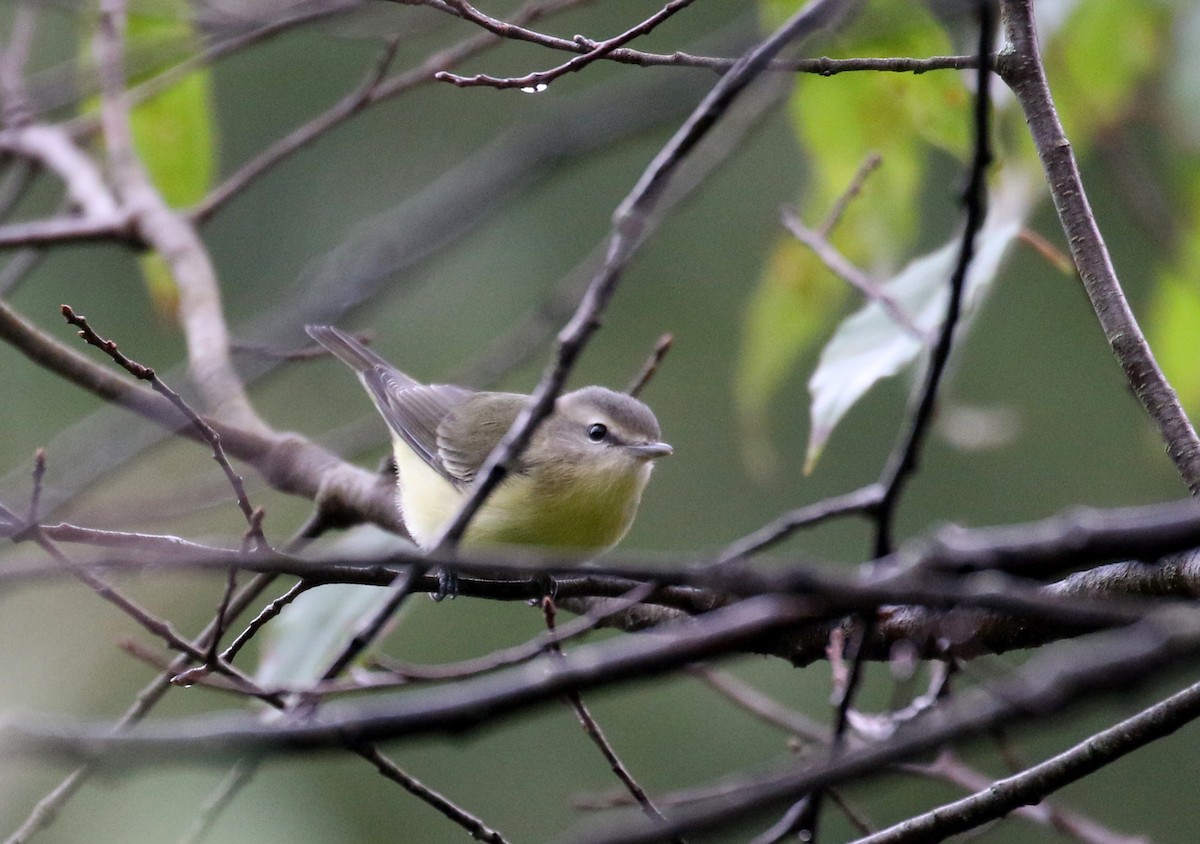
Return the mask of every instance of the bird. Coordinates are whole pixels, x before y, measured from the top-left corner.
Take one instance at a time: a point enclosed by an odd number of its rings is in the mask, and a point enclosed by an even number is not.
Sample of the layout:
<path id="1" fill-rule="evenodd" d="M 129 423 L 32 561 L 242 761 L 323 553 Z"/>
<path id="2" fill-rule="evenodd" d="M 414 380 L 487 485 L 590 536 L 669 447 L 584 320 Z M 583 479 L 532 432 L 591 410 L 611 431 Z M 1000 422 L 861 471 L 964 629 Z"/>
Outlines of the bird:
<path id="1" fill-rule="evenodd" d="M 630 529 L 656 460 L 674 453 L 663 439 L 654 411 L 635 397 L 599 386 L 590 386 L 561 395 L 506 475 L 468 525 L 461 542 L 464 547 L 535 546 L 565 557 L 586 557 L 615 546 Z M 307 325 L 306 332 L 334 356 L 354 370 L 391 432 L 397 480 L 397 503 L 403 523 L 417 546 L 432 551 L 476 483 L 486 460 L 531 398 L 526 394 L 480 391 L 449 384 L 424 384 L 402 372 L 348 334 L 330 325 Z"/>

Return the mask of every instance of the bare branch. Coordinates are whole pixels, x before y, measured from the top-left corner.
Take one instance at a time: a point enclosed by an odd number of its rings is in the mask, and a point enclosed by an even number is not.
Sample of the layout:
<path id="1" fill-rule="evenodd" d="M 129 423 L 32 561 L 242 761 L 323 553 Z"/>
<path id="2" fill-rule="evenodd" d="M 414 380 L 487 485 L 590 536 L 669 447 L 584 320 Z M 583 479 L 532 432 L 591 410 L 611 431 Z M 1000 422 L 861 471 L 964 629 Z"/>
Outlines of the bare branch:
<path id="1" fill-rule="evenodd" d="M 878 484 L 872 484 L 849 493 L 831 497 L 787 512 L 750 534 L 728 545 L 718 556 L 718 562 L 729 562 L 763 550 L 782 541 L 800 529 L 813 527 L 829 520 L 849 515 L 870 515 L 882 500 L 883 488 Z"/>
<path id="2" fill-rule="evenodd" d="M 1037 804 L 1056 791 L 1110 764 L 1120 758 L 1152 742 L 1166 737 L 1200 717 L 1200 684 L 1195 684 L 1091 737 L 1064 752 L 1007 778 L 992 782 L 976 793 L 857 840 L 854 844 L 909 844 L 913 842 L 939 841 L 1001 817 L 1021 807 Z"/>
<path id="3" fill-rule="evenodd" d="M 831 59 L 827 57 L 800 59 L 772 59 L 765 64 L 764 70 L 775 72 L 804 73 L 832 76 L 840 73 L 862 71 L 910 73 L 918 74 L 938 70 L 975 68 L 978 57 L 973 56 L 937 56 L 921 59 L 908 57 Z M 559 38 L 527 28 L 515 19 L 504 21 L 491 17 L 463 0 L 423 0 L 421 4 L 462 18 L 499 37 L 530 43 L 560 51 L 584 54 L 591 52 L 599 42 L 587 38 L 573 39 Z M 723 74 L 736 66 L 739 59 L 721 57 L 699 56 L 677 51 L 670 54 L 648 53 L 624 47 L 617 47 L 604 54 L 601 58 L 641 67 L 668 66 L 703 68 Z M 455 83 L 464 78 L 451 75 L 447 80 Z"/>
<path id="4" fill-rule="evenodd" d="M 837 198 L 816 232 L 823 238 L 828 239 L 841 220 L 850 203 L 861 193 L 867 179 L 882 163 L 883 159 L 879 153 L 871 153 L 864 160 L 847 187 Z"/>
<path id="5" fill-rule="evenodd" d="M 587 51 L 563 64 L 545 71 L 533 72 L 520 77 L 499 78 L 480 74 L 470 77 L 466 77 L 443 71 L 434 75 L 437 80 L 449 82 L 459 87 L 483 86 L 504 89 L 514 88 L 537 91 L 543 90 L 551 82 L 569 73 L 578 72 L 595 61 L 601 59 L 633 40 L 648 33 L 677 12 L 691 4 L 692 0 L 672 0 L 658 12 L 622 33 L 612 38 L 597 43 L 581 36 L 573 40 L 585 47 Z M 478 17 L 479 12 L 462 0 L 446 0 L 447 4 L 455 8 L 465 18 L 472 20 L 472 12 Z"/>
<path id="6" fill-rule="evenodd" d="M 119 197 L 128 210 L 141 237 L 166 260 L 180 293 L 179 316 L 187 340 L 189 369 L 210 413 L 260 434 L 268 429 L 251 406 L 245 388 L 230 361 L 229 339 L 215 270 L 205 247 L 192 226 L 168 206 L 147 175 L 134 148 L 130 123 L 130 102 L 126 93 L 123 65 L 125 10 L 123 0 L 103 0 L 94 43 L 101 85 L 101 114 L 105 143 Z"/>
<path id="7" fill-rule="evenodd" d="M 560 658 L 546 658 L 533 669 L 523 666 L 456 684 L 452 693 L 442 688 L 410 691 L 398 712 L 382 698 L 357 705 L 354 717 L 338 716 L 338 704 L 326 705 L 319 721 L 293 721 L 266 727 L 256 718 L 230 731 L 226 726 L 189 730 L 182 740 L 192 760 L 275 750 L 342 746 L 410 734 L 463 730 L 490 721 L 505 713 L 550 700 L 569 690 L 582 690 L 623 677 L 656 673 L 744 645 L 760 636 L 795 623 L 807 602 L 789 598 L 766 597 L 750 599 L 654 637 L 640 637 L 581 648 Z M 50 733 L 33 724 L 11 721 L 0 728 L 0 741 L 9 749 L 53 748 L 72 756 L 84 755 L 108 765 L 130 760 L 137 751 L 154 753 L 182 737 L 172 728 L 165 737 L 151 738 L 163 729 L 144 727 L 135 735 L 112 736 L 106 729 L 72 738 L 73 731 L 57 727 Z"/>
<path id="8" fill-rule="evenodd" d="M 1200 439 L 1162 372 L 1130 308 L 1116 274 L 1109 251 L 1092 212 L 1075 157 L 1056 110 L 1043 67 L 1035 29 L 1032 0 L 1007 0 L 1003 3 L 1005 30 L 1011 49 L 998 65 L 999 72 L 1020 103 L 1042 162 L 1050 192 L 1083 285 L 1110 346 L 1124 372 L 1126 380 L 1157 427 L 1178 472 L 1193 494 L 1200 495 Z"/>
<path id="9" fill-rule="evenodd" d="M 642 368 L 626 388 L 625 392 L 632 396 L 637 397 L 656 374 L 663 360 L 673 346 L 674 338 L 671 333 L 663 333 L 657 342 L 654 349 L 645 362 Z"/>
<path id="10" fill-rule="evenodd" d="M 268 547 L 261 528 L 261 513 L 256 517 L 256 512 L 249 501 L 243 480 L 234 470 L 228 461 L 218 433 L 197 414 L 183 398 L 160 379 L 154 370 L 127 357 L 120 351 L 114 341 L 104 339 L 93 330 L 84 316 L 78 314 L 67 304 L 61 306 L 61 313 L 68 323 L 79 329 L 79 336 L 89 344 L 103 351 L 116 363 L 136 378 L 148 382 L 155 391 L 171 402 L 211 447 L 214 459 L 221 468 L 234 492 L 236 501 L 250 528 L 249 535 L 257 548 L 262 549 Z"/>
<path id="11" fill-rule="evenodd" d="M 242 166 L 211 191 L 190 213 L 190 218 L 197 223 L 205 221 L 259 177 L 296 151 L 303 148 L 365 109 L 408 92 L 433 81 L 436 74 L 455 66 L 462 61 L 500 43 L 500 39 L 492 34 L 484 33 L 432 54 L 416 68 L 390 77 L 383 77 L 390 63 L 394 46 L 385 51 L 360 86 L 323 112 L 278 140 Z M 580 0 L 548 0 L 527 3 L 513 15 L 514 24 L 531 22 L 561 7 L 575 5 Z"/>
<path id="12" fill-rule="evenodd" d="M 95 163 L 70 138 L 60 127 L 36 124 L 17 128 L 11 128 L 0 131 L 0 150 L 37 161 L 60 177 L 66 186 L 67 196 L 72 205 L 79 208 L 87 219 L 95 221 L 106 221 L 115 226 L 122 217 L 120 207 Z"/>
<path id="13" fill-rule="evenodd" d="M 224 451 L 251 464 L 274 489 L 315 500 L 327 524 L 340 525 L 368 520 L 403 536 L 405 531 L 394 503 L 394 481 L 342 461 L 335 454 L 297 435 L 248 430 L 208 417 L 205 421 L 220 435 Z M 44 333 L 0 300 L 0 337 L 33 361 L 87 391 L 150 420 L 181 436 L 203 441 L 192 425 L 182 425 L 176 408 L 153 391 L 128 382 Z"/>
<path id="14" fill-rule="evenodd" d="M 649 819 L 654 822 L 663 823 L 667 819 L 654 804 L 648 795 L 616 753 L 615 749 L 577 691 L 570 691 L 565 697 L 585 732 L 599 750 L 614 774 Z M 556 610 L 552 598 L 546 597 L 541 602 L 548 632 L 553 635 L 556 631 Z M 553 639 L 546 650 L 553 657 L 563 658 L 564 653 L 559 642 Z M 675 844 L 683 844 L 681 838 L 673 836 L 670 840 Z"/>
<path id="15" fill-rule="evenodd" d="M 359 87 L 344 97 L 325 112 L 281 138 L 257 156 L 245 164 L 210 192 L 189 214 L 194 223 L 204 222 L 223 205 L 240 193 L 256 179 L 294 152 L 302 148 L 371 105 L 381 101 L 379 95 L 385 75 L 394 57 L 400 41 L 393 39 L 386 47 Z"/>
<path id="16" fill-rule="evenodd" d="M 869 301 L 878 303 L 888 314 L 894 322 L 923 344 L 930 340 L 923 331 L 913 323 L 912 318 L 887 292 L 877 280 L 870 277 L 839 252 L 823 235 L 806 227 L 793 210 L 785 209 L 781 215 L 783 225 L 794 237 L 810 249 L 829 269 L 856 289 Z"/>
<path id="17" fill-rule="evenodd" d="M 715 824 L 731 821 L 821 787 L 867 779 L 882 773 L 890 763 L 920 755 L 959 738 L 986 733 L 996 727 L 1025 721 L 1106 692 L 1110 693 L 1150 674 L 1179 646 L 1190 652 L 1200 645 L 1200 628 L 1195 619 L 1178 614 L 1144 622 L 1135 630 L 1097 637 L 1096 641 L 1038 655 L 1008 677 L 937 708 L 900 730 L 892 739 L 864 750 L 850 751 L 816 765 L 809 761 L 743 782 L 723 794 L 715 795 L 702 806 L 679 812 L 665 828 L 629 823 L 615 823 L 586 838 L 592 844 L 637 844 L 662 840 L 664 835 L 711 828 Z"/>

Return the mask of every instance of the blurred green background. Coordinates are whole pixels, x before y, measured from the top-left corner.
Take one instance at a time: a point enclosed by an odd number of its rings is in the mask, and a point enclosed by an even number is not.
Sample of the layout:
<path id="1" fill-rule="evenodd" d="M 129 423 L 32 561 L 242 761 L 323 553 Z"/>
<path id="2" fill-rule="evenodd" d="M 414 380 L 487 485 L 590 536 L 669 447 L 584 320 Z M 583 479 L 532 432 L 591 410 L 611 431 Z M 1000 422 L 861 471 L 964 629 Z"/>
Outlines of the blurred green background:
<path id="1" fill-rule="evenodd" d="M 230 326 L 238 340 L 299 347 L 305 320 L 373 330 L 379 352 L 418 377 L 439 381 L 467 373 L 604 240 L 613 209 L 716 75 L 704 70 L 636 68 L 599 63 L 537 95 L 432 84 L 370 109 L 286 160 L 217 212 L 201 229 L 220 276 Z M 625 385 L 664 331 L 676 345 L 646 394 L 677 454 L 660 465 L 623 551 L 681 554 L 714 550 L 788 509 L 874 480 L 894 440 L 909 384 L 905 375 L 879 385 L 841 424 L 811 476 L 801 473 L 809 428 L 807 382 L 824 341 L 856 302 L 834 303 L 768 396 L 766 426 L 748 430 L 734 391 L 752 322 L 746 317 L 780 237 L 779 206 L 792 203 L 812 225 L 824 215 L 817 153 L 806 149 L 796 110 L 772 109 L 639 252 L 572 382 Z M 1015 246 L 957 357 L 936 432 L 899 514 L 902 538 L 950 521 L 976 526 L 1039 518 L 1075 504 L 1116 505 L 1165 500 L 1186 492 L 1111 356 L 1080 286 L 1023 245 Z M 1166 284 L 1178 276 L 1194 298 L 1195 278 L 1176 272 L 1194 239 L 1195 130 L 1178 117 L 1199 85 L 1175 39 L 1197 23 L 1189 3 L 1146 4 L 1136 12 L 1106 0 L 1109 19 L 1060 30 L 1048 53 L 1052 83 L 1067 101 L 1076 89 L 1065 31 L 1102 38 L 1110 19 L 1121 20 L 1154 61 L 1117 63 L 1128 82 L 1111 111 L 1064 108 L 1094 206 L 1135 311 L 1154 322 Z M 224 481 L 204 448 L 165 439 L 79 489 L 89 461 L 131 446 L 145 426 L 1 348 L 0 501 L 24 510 L 34 449 L 46 447 L 49 519 L 231 542 L 243 528 Z M 401 71 L 474 31 L 432 11 L 380 3 L 276 37 L 218 61 L 211 75 L 218 169 L 224 175 L 354 88 L 376 59 L 384 38 L 403 35 L 393 67 Z M 517 841 L 548 841 L 580 820 L 573 798 L 616 791 L 616 783 L 566 707 L 552 705 L 453 741 L 440 738 L 385 746 L 401 766 Z M 80 585 L 65 580 L 0 590 L 0 710 L 114 718 L 152 673 L 117 649 L 119 640 L 147 635 Z M 271 759 L 218 821 L 212 842 L 461 842 L 462 832 L 351 757 Z M 620 755 L 651 793 L 703 785 L 730 772 L 788 759 L 786 740 L 685 675 L 587 697 Z M 66 301 L 129 354 L 181 385 L 182 338 L 148 301 L 133 251 L 103 243 L 53 250 L 8 300 L 56 338 L 72 341 L 57 306 Z M 224 771 L 180 763 L 93 779 L 39 841 L 159 842 L 179 839 Z M 1166 842 L 1195 841 L 1196 729 L 1186 729 L 1064 792 L 1064 802 L 1119 830 Z M 318 361 L 282 365 L 254 382 L 251 395 L 270 424 L 330 441 L 367 467 L 384 455 L 384 433 L 359 386 L 339 365 Z M 530 638 L 542 627 L 537 610 L 462 599 L 438 603 L 414 599 L 387 652 L 418 663 L 459 659 Z M 920 182 L 890 213 L 906 215 L 892 242 L 868 243 L 850 219 L 838 232 L 845 250 L 882 275 L 952 237 L 963 167 L 950 151 L 920 146 Z M 30 90 L 60 118 L 87 94 L 87 68 L 63 74 L 82 41 L 75 9 L 68 3 L 40 8 Z M 644 50 L 732 53 L 755 33 L 759 21 L 739 4 L 698 3 L 638 44 Z M 120 578 L 123 587 L 187 632 L 201 627 L 220 597 L 221 577 L 148 575 Z M 829 666 L 795 669 L 777 660 L 742 658 L 727 665 L 788 705 L 827 719 Z M 881 826 L 953 796 L 950 787 L 890 777 L 848 790 L 848 796 Z M 1135 710 L 1156 691 L 1144 690 L 1012 738 L 1021 752 L 1037 759 Z M 0 831 L 10 832 L 67 769 L 59 764 L 0 758 Z M 784 548 L 847 564 L 863 561 L 871 542 L 863 524 L 850 521 L 807 534 Z M 557 16 L 546 28 L 561 35 L 617 33 L 651 7 L 603 4 Z M 306 502 L 273 493 L 250 475 L 252 501 L 266 508 L 267 537 L 282 543 L 306 516 Z M 554 65 L 562 56 L 512 44 L 468 62 L 460 72 L 519 73 Z M 166 717 L 235 705 L 207 690 L 174 690 L 156 713 Z M 987 832 L 995 842 L 1057 841 L 1050 830 L 1013 819 Z M 550 347 L 544 342 L 500 383 L 511 390 L 532 389 Z M 864 709 L 894 702 L 887 666 L 870 667 Z M 771 472 L 748 469 L 739 439 L 770 437 Z M 24 217 L 52 213 L 59 197 L 45 179 L 20 206 Z M 1028 225 L 1061 247 L 1061 231 L 1044 195 Z M 974 744 L 969 755 L 993 775 L 1006 771 L 992 745 Z M 891 143 L 907 145 L 914 125 L 881 126 L 885 171 Z M 828 841 L 851 838 L 850 826 L 831 808 L 825 829 Z M 41 560 L 28 546 L 3 549 L 0 566 Z M 744 841 L 761 823 L 696 840 Z M 963 21 L 949 21 L 949 47 L 971 43 Z M 810 48 L 836 57 L 855 42 L 833 39 Z M 1162 340 L 1187 351 L 1188 322 Z M 1046 4 L 1048 16 L 1082 14 L 1073 3 Z M 967 99 L 941 109 L 967 124 Z M 916 97 L 934 74 L 903 78 Z M 1169 231 L 1157 224 L 1153 208 L 1166 209 Z M 262 360 L 242 356 L 249 374 Z"/>

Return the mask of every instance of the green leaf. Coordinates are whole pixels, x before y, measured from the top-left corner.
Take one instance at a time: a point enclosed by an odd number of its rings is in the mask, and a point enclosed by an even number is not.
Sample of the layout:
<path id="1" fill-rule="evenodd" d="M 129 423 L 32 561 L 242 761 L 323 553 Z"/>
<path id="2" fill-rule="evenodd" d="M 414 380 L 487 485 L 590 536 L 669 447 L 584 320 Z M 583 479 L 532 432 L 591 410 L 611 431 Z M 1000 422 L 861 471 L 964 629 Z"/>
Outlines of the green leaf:
<path id="1" fill-rule="evenodd" d="M 915 234 L 919 213 L 920 188 L 930 150 L 936 148 L 962 158 L 967 148 L 969 95 L 958 73 L 942 71 L 919 75 L 877 72 L 849 72 L 827 77 L 799 75 L 790 103 L 793 127 L 808 158 L 808 168 L 813 180 L 801 208 L 827 208 L 844 191 L 867 156 L 875 152 L 883 156 L 883 166 L 870 178 L 863 196 L 851 206 L 842 229 L 854 232 L 854 243 L 839 243 L 850 259 L 862 262 L 868 255 L 875 268 L 889 265 L 904 253 Z M 858 56 L 928 56 L 953 52 L 947 34 L 922 6 L 902 0 L 873 3 L 847 28 L 836 35 L 835 43 L 818 45 L 838 58 Z"/>
<path id="2" fill-rule="evenodd" d="M 809 250 L 786 234 L 778 239 L 751 298 L 743 322 L 742 340 L 735 392 L 743 460 L 751 475 L 764 479 L 770 477 L 777 463 L 768 423 L 768 412 L 771 400 L 801 355 L 815 344 L 832 314 L 840 308 L 847 295 L 847 285 L 832 275 Z"/>
<path id="3" fill-rule="evenodd" d="M 1169 264 L 1160 272 L 1150 305 L 1146 333 L 1161 368 L 1175 390 L 1182 404 L 1193 418 L 1200 413 L 1200 282 L 1195 269 L 1200 265 L 1200 172 L 1193 167 L 1190 172 L 1190 181 L 1181 192 L 1185 208 L 1180 214 L 1181 223 L 1178 229 L 1180 238 Z"/>
<path id="4" fill-rule="evenodd" d="M 130 120 L 134 146 L 152 183 L 171 207 L 184 207 L 197 203 L 211 187 L 215 176 L 217 136 L 211 98 L 212 74 L 209 68 L 200 68 L 179 78 L 172 86 L 132 106 Z M 150 4 L 135 4 L 128 15 L 127 48 L 132 65 L 137 68 L 128 81 L 131 86 L 147 80 L 197 52 L 202 44 L 186 0 L 158 0 Z M 178 305 L 178 292 L 168 263 L 156 254 L 144 256 L 140 263 L 149 296 L 156 312 L 166 320 L 173 320 Z M 84 52 L 90 50 L 90 39 L 84 39 Z M 95 99 L 87 107 L 96 107 Z"/>
<path id="5" fill-rule="evenodd" d="M 202 68 L 184 76 L 172 86 L 134 106 L 130 114 L 131 130 L 135 147 L 152 182 L 170 206 L 177 208 L 195 204 L 207 193 L 214 179 L 216 137 L 211 99 L 211 70 Z M 181 0 L 165 0 L 141 12 L 130 11 L 127 34 L 131 53 L 148 56 L 146 71 L 138 77 L 148 78 L 198 48 L 200 43 L 186 3 Z M 143 257 L 141 265 L 149 297 L 157 314 L 166 321 L 173 321 L 178 305 L 178 291 L 169 264 L 156 253 Z"/>
<path id="6" fill-rule="evenodd" d="M 1130 3 L 1119 0 L 1087 0 L 1078 3 L 1064 25 L 1059 28 L 1046 51 L 1046 62 L 1056 104 L 1068 136 L 1078 151 L 1085 151 L 1092 140 L 1107 127 L 1121 120 L 1127 111 L 1136 106 L 1140 87 L 1160 68 L 1168 49 L 1159 36 L 1170 31 L 1166 7 L 1158 3 Z"/>
<path id="7" fill-rule="evenodd" d="M 137 105 L 131 113 L 131 126 L 135 145 L 151 179 L 169 205 L 176 207 L 191 205 L 202 199 L 212 184 L 215 167 L 215 147 L 216 139 L 210 99 L 210 75 L 208 71 L 198 71 L 186 76 L 167 90 Z"/>
<path id="8" fill-rule="evenodd" d="M 809 380 L 811 428 L 805 471 L 810 472 L 835 428 L 848 410 L 880 380 L 898 373 L 922 355 L 926 347 L 912 332 L 898 325 L 878 302 L 869 302 L 840 325 L 822 352 L 818 366 Z M 1006 250 L 1018 234 L 1030 206 L 1026 177 L 1013 175 L 1002 180 L 993 195 L 990 213 L 976 240 L 975 255 L 967 275 L 962 317 L 965 322 L 977 309 L 996 274 Z M 883 289 L 923 334 L 932 335 L 942 325 L 949 297 L 948 283 L 960 250 L 960 236 L 955 236 L 944 247 L 911 261 L 900 273 L 883 284 Z"/>
<path id="9" fill-rule="evenodd" d="M 1176 391 L 1182 404 L 1193 418 L 1200 412 L 1200 284 L 1196 281 L 1194 273 L 1183 274 L 1176 271 L 1167 272 L 1158 280 L 1151 305 L 1147 332 L 1161 368 Z M 1200 238 L 1193 234 L 1193 245 L 1189 250 L 1192 261 L 1185 266 L 1195 268 L 1195 259 L 1200 258 L 1200 251 L 1195 244 Z"/>

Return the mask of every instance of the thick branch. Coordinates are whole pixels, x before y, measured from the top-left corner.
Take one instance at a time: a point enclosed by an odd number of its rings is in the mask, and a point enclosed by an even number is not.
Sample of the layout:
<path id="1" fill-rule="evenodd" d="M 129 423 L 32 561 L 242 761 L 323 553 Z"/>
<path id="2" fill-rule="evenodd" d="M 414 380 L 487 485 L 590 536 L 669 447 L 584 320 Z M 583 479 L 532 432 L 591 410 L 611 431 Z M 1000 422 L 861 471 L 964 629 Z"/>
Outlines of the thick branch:
<path id="1" fill-rule="evenodd" d="M 230 361 L 230 344 L 216 273 L 206 248 L 192 224 L 171 209 L 149 179 L 136 153 L 130 125 L 130 101 L 126 92 L 123 64 L 125 9 L 121 0 L 102 0 L 95 42 L 95 49 L 101 84 L 101 121 L 117 194 L 133 219 L 138 234 L 167 262 L 180 294 L 179 317 L 187 342 L 189 369 L 210 414 L 260 434 L 268 430 L 251 405 L 242 382 Z"/>

